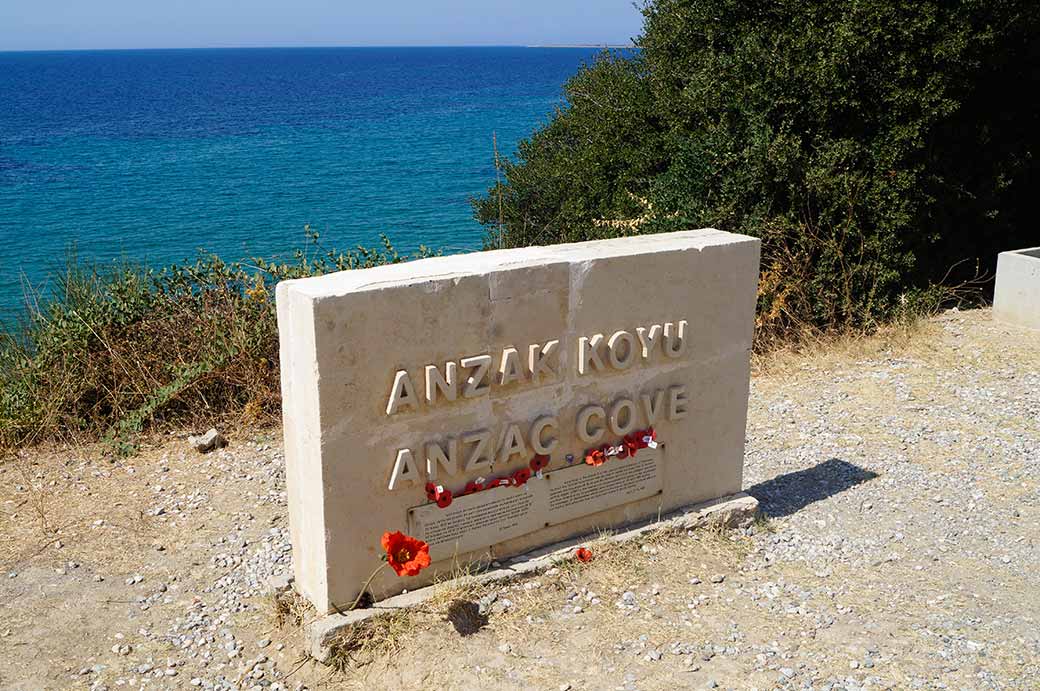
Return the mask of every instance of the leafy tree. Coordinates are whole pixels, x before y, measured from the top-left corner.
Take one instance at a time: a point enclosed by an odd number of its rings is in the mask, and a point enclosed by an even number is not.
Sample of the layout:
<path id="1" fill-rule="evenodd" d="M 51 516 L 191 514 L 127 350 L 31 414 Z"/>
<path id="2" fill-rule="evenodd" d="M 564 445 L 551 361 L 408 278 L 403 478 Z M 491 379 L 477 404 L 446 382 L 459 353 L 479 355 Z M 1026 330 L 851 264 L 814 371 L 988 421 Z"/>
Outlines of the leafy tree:
<path id="1" fill-rule="evenodd" d="M 488 228 L 488 246 L 512 247 L 709 226 L 759 236 L 764 242 L 758 326 L 768 335 L 803 326 L 870 326 L 924 295 L 930 285 L 955 282 L 993 264 L 998 251 L 1037 242 L 1040 111 L 1032 99 L 1040 86 L 1040 4 L 1030 0 L 856 0 L 850 1 L 652 0 L 643 5 L 644 27 L 635 51 L 604 54 L 565 84 L 566 104 L 503 165 L 504 180 L 473 202 L 476 218 Z"/>

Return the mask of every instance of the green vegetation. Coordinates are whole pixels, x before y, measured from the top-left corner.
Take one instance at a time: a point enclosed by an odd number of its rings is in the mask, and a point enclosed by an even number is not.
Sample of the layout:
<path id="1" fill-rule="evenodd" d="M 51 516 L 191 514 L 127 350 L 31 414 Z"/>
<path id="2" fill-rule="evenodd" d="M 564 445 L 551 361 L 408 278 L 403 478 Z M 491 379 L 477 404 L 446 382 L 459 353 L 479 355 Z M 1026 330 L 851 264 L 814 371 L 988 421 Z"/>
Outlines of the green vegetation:
<path id="1" fill-rule="evenodd" d="M 278 342 L 273 297 L 273 285 L 281 280 L 404 261 L 384 237 L 384 247 L 343 252 L 322 249 L 317 234 L 307 230 L 312 246 L 295 252 L 291 261 L 278 263 L 255 259 L 250 263 L 226 263 L 215 256 L 201 255 L 194 263 L 155 270 L 126 265 L 102 271 L 71 258 L 49 296 L 32 296 L 35 305 L 17 330 L 0 334 L 0 449 L 47 440 L 106 439 L 117 453 L 131 453 L 140 430 L 167 422 L 185 424 L 233 415 L 261 421 L 279 410 Z"/>
<path id="2" fill-rule="evenodd" d="M 760 347 L 806 329 L 870 328 L 897 315 L 937 304 L 947 289 L 993 267 L 997 251 L 1037 243 L 1040 113 L 1029 96 L 1040 87 L 1040 4 L 1027 0 L 857 0 L 853 2 L 714 0 L 652 0 L 643 7 L 645 22 L 637 53 L 605 54 L 566 84 L 567 106 L 520 147 L 516 159 L 500 167 L 505 178 L 474 203 L 476 218 L 488 228 L 487 246 L 514 247 L 710 226 L 760 237 L 764 242 L 758 325 Z"/>
<path id="3" fill-rule="evenodd" d="M 500 168 L 503 177 L 473 206 L 491 247 L 514 247 L 712 226 L 763 238 L 758 326 L 760 348 L 808 329 L 863 328 L 938 305 L 950 288 L 992 264 L 998 250 L 1037 243 L 1040 115 L 1030 96 L 1040 88 L 1040 4 L 1027 0 L 857 0 L 853 2 L 714 0 L 653 0 L 644 6 L 645 24 L 637 52 L 605 53 L 566 84 L 567 103 Z M 279 408 L 277 341 L 272 290 L 278 280 L 402 261 L 391 246 L 343 253 L 323 250 L 315 243 L 286 263 L 227 263 L 206 254 L 192 264 L 153 270 L 127 266 L 101 272 L 72 261 L 50 296 L 37 296 L 21 328 L 0 336 L 0 449 L 54 439 L 107 439 L 117 451 L 130 452 L 139 430 L 233 415 L 262 420 Z"/>

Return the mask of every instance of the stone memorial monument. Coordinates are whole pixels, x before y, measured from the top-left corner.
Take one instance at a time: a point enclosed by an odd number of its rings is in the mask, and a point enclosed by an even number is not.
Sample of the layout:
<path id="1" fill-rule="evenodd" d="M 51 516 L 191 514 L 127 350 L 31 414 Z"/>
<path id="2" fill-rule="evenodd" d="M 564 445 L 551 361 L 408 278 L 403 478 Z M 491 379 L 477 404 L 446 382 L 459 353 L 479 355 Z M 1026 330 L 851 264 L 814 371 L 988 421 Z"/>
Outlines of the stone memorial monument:
<path id="1" fill-rule="evenodd" d="M 296 588 L 322 612 L 350 606 L 382 554 L 380 539 L 386 531 L 399 531 L 428 542 L 433 565 L 414 578 L 402 579 L 385 570 L 367 588 L 377 598 L 414 588 L 471 561 L 503 558 L 573 536 L 614 527 L 740 491 L 760 241 L 750 237 L 707 229 L 561 245 L 455 255 L 284 282 L 277 287 L 287 481 Z"/>

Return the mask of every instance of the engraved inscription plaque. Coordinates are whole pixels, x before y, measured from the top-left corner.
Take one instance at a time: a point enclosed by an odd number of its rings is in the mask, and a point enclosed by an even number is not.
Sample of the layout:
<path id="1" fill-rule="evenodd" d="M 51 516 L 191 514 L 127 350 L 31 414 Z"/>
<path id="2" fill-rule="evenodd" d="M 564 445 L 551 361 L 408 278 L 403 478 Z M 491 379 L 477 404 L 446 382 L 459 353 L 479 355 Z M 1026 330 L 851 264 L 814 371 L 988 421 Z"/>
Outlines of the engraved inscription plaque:
<path id="1" fill-rule="evenodd" d="M 657 494 L 662 488 L 661 458 L 663 449 L 646 449 L 639 450 L 634 459 L 612 460 L 599 467 L 584 465 L 552 472 L 548 476 L 548 522 L 553 525 Z"/>
<path id="2" fill-rule="evenodd" d="M 408 510 L 409 533 L 429 543 L 431 558 L 435 561 L 487 547 L 540 529 L 658 494 L 662 489 L 662 448 L 643 449 L 633 458 L 621 460 L 614 459 L 599 467 L 585 465 L 563 468 L 546 474 L 544 478 L 533 478 L 522 487 L 501 487 L 456 498 L 449 507 L 442 509 L 432 503 Z"/>

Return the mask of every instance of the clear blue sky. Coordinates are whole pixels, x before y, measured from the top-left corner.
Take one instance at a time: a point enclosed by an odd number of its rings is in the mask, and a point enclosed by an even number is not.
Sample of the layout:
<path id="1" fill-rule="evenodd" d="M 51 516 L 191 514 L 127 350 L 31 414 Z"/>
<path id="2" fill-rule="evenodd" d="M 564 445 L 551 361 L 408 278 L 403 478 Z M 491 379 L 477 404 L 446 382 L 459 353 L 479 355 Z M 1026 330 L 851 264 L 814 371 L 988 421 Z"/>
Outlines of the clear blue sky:
<path id="1" fill-rule="evenodd" d="M 640 32 L 641 17 L 632 0 L 0 0 L 0 50 L 256 46 L 404 45 L 483 45 L 572 43 L 626 43 Z"/>

